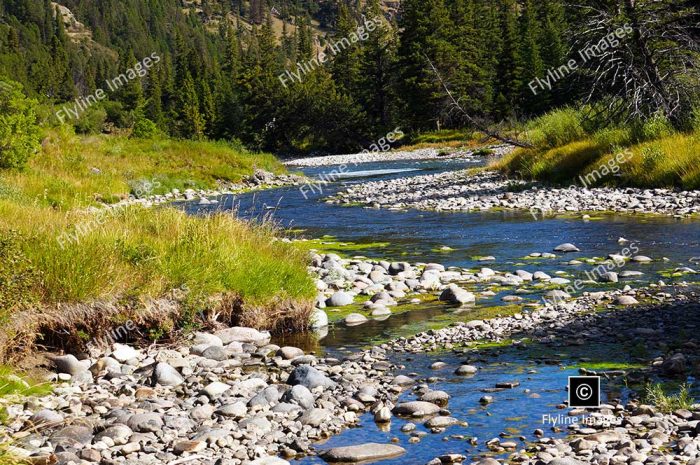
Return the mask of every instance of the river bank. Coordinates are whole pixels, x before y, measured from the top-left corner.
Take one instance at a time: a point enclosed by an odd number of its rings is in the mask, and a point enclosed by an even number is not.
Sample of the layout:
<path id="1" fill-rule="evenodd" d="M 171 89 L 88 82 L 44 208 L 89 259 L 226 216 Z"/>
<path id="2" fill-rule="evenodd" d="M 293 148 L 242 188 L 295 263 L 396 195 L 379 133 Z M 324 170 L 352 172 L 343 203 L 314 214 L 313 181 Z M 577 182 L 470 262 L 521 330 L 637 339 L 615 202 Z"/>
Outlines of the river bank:
<path id="1" fill-rule="evenodd" d="M 458 149 L 446 148 L 442 149 L 434 148 L 428 148 L 404 151 L 400 150 L 392 151 L 387 150 L 379 151 L 370 151 L 354 154 L 335 155 L 294 159 L 284 163 L 289 167 L 316 167 L 336 165 L 356 165 L 366 163 L 419 160 L 450 159 L 474 156 L 487 156 L 500 157 L 512 151 L 513 147 L 509 145 L 491 145 L 475 149 Z"/>
<path id="2" fill-rule="evenodd" d="M 194 217 L 177 209 L 178 201 L 217 206 L 220 198 L 260 189 L 298 184 L 303 178 L 289 173 L 272 155 L 252 153 L 223 142 L 143 140 L 119 136 L 77 136 L 66 130 L 48 133 L 39 156 L 32 157 L 24 170 L 3 170 L 0 174 L 0 289 L 0 360 L 11 360 L 31 351 L 36 343 L 60 347 L 81 345 L 86 339 L 130 320 L 140 326 L 140 338 L 148 341 L 174 335 L 184 327 L 212 314 L 228 319 L 229 324 L 259 325 L 259 329 L 305 328 L 313 304 L 314 288 L 307 274 L 305 252 L 275 239 L 279 233 L 273 224 L 242 221 L 229 214 Z"/>

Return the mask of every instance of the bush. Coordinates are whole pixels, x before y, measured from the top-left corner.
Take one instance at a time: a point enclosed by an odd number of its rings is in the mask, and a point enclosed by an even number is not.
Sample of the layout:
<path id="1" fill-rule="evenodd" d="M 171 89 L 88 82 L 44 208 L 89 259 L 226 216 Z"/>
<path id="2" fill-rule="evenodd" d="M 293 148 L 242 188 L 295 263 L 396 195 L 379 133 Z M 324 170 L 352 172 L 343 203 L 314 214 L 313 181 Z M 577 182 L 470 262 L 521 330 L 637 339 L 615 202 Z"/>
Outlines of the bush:
<path id="1" fill-rule="evenodd" d="M 583 128 L 581 115 L 572 108 L 564 108 L 559 110 L 555 110 L 540 117 L 532 121 L 528 126 L 527 136 L 530 142 L 535 146 L 541 148 L 552 148 L 562 146 L 581 139 L 585 137 L 586 133 Z"/>
<path id="2" fill-rule="evenodd" d="M 37 101 L 28 98 L 23 94 L 21 85 L 11 81 L 0 80 L 0 168 L 20 168 L 24 166 L 32 154 L 38 151 L 40 136 L 36 113 Z"/>
<path id="3" fill-rule="evenodd" d="M 664 153 L 659 147 L 655 146 L 649 146 L 642 149 L 642 167 L 645 171 L 649 172 L 654 170 L 662 159 L 664 159 Z"/>
<path id="4" fill-rule="evenodd" d="M 685 384 L 681 385 L 677 394 L 673 395 L 666 394 L 663 388 L 660 384 L 647 384 L 645 390 L 644 401 L 649 404 L 656 406 L 662 413 L 671 413 L 679 409 L 690 409 L 694 403 L 694 399 L 689 395 L 689 386 Z"/>
<path id="5" fill-rule="evenodd" d="M 633 135 L 635 140 L 640 142 L 658 139 L 672 135 L 675 131 L 672 125 L 666 117 L 662 113 L 658 113 L 651 118 L 645 121 L 637 121 L 632 125 Z"/>
<path id="6" fill-rule="evenodd" d="M 156 124 L 152 121 L 139 113 L 135 117 L 135 121 L 131 136 L 138 138 L 151 139 L 159 136 L 160 132 Z"/>
<path id="7" fill-rule="evenodd" d="M 107 118 L 107 112 L 100 106 L 94 106 L 87 109 L 78 120 L 75 124 L 75 132 L 81 134 L 98 134 L 102 132 Z"/>
<path id="8" fill-rule="evenodd" d="M 104 101 L 103 106 L 107 115 L 107 122 L 112 124 L 118 128 L 128 128 L 132 126 L 133 120 L 131 113 L 125 110 L 120 102 L 112 101 Z"/>
<path id="9" fill-rule="evenodd" d="M 632 136 L 631 132 L 628 128 L 610 127 L 597 131 L 593 136 L 595 142 L 606 148 L 611 149 L 628 146 L 630 144 Z M 616 152 L 620 150 L 612 150 Z"/>

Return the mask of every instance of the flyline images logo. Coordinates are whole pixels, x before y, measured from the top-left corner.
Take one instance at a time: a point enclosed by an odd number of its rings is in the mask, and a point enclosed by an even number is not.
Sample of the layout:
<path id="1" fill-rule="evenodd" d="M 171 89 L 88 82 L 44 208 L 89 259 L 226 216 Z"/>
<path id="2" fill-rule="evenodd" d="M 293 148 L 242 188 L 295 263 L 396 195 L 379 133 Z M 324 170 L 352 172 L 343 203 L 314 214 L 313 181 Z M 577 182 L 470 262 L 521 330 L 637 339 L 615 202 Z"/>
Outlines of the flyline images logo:
<path id="1" fill-rule="evenodd" d="M 573 376 L 569 378 L 569 407 L 576 408 L 596 408 L 600 407 L 600 377 L 596 376 Z"/>

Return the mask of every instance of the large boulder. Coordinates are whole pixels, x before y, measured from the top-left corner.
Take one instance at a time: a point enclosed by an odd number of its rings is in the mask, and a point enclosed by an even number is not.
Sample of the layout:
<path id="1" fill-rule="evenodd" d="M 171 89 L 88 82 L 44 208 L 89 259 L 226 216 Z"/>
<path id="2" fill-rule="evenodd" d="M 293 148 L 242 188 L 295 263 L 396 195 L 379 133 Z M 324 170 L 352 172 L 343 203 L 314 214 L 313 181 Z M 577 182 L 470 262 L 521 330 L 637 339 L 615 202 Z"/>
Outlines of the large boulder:
<path id="1" fill-rule="evenodd" d="M 183 383 L 184 379 L 176 369 L 166 363 L 160 363 L 157 364 L 154 370 L 153 376 L 153 380 L 154 384 L 159 384 L 165 386 L 177 386 Z"/>
<path id="2" fill-rule="evenodd" d="M 570 243 L 563 243 L 565 244 L 561 244 L 554 248 L 555 253 L 556 252 L 562 252 L 566 253 L 571 252 L 579 252 L 580 250 L 579 248 L 574 245 Z"/>
<path id="3" fill-rule="evenodd" d="M 290 374 L 286 383 L 292 386 L 301 385 L 311 390 L 320 386 L 326 388 L 334 388 L 337 384 L 326 376 L 326 375 L 317 369 L 309 365 L 302 365 L 295 368 Z"/>
<path id="4" fill-rule="evenodd" d="M 56 356 L 50 357 L 51 361 L 55 364 L 56 368 L 59 373 L 63 373 L 75 376 L 82 372 L 87 371 L 89 367 L 89 361 L 80 361 L 73 355 L 69 354 L 62 356 Z"/>
<path id="5" fill-rule="evenodd" d="M 309 409 L 314 406 L 315 400 L 313 395 L 308 388 L 301 384 L 297 384 L 287 391 L 282 397 L 282 402 L 295 403 L 305 409 Z"/>
<path id="6" fill-rule="evenodd" d="M 254 344 L 260 346 L 267 344 L 270 339 L 270 334 L 264 330 L 262 332 L 252 328 L 240 327 L 232 327 L 217 332 L 216 334 L 221 340 L 224 345 L 228 345 L 234 342 Z"/>
<path id="7" fill-rule="evenodd" d="M 461 304 L 461 305 L 475 302 L 476 299 L 474 294 L 466 290 L 465 290 L 454 284 L 450 284 L 442 293 L 439 300 L 448 302 L 454 304 Z"/>
<path id="8" fill-rule="evenodd" d="M 347 292 L 343 291 L 339 291 L 334 293 L 331 297 L 326 300 L 326 305 L 329 307 L 342 307 L 350 305 L 354 302 L 354 296 Z"/>
<path id="9" fill-rule="evenodd" d="M 440 411 L 440 407 L 437 405 L 430 402 L 420 401 L 411 401 L 409 402 L 400 403 L 393 409 L 393 413 L 398 415 L 415 416 L 423 416 L 436 414 Z"/>

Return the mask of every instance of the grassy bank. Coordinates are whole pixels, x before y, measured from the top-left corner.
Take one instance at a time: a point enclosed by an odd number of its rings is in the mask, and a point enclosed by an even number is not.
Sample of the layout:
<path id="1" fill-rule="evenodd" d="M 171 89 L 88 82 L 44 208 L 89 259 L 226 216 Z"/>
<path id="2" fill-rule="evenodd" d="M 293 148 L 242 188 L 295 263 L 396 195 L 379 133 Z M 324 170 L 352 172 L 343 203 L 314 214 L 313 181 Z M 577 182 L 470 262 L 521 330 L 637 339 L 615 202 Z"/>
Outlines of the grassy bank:
<path id="1" fill-rule="evenodd" d="M 588 128 L 580 113 L 570 108 L 553 112 L 530 122 L 520 136 L 532 143 L 534 148 L 516 150 L 493 166 L 509 175 L 557 183 L 582 183 L 581 178 L 585 179 L 588 186 L 609 185 L 651 188 L 660 187 L 676 187 L 686 189 L 700 189 L 700 130 L 681 132 L 674 131 L 667 122 L 659 118 L 642 123 L 619 127 L 609 127 L 597 130 Z"/>
<path id="2" fill-rule="evenodd" d="M 36 335 L 61 334 L 62 343 L 85 341 L 131 319 L 142 328 L 133 337 L 163 337 L 217 315 L 219 323 L 251 325 L 274 330 L 303 327 L 312 308 L 314 285 L 307 275 L 305 251 L 276 240 L 273 225 L 249 225 L 225 213 L 204 217 L 191 217 L 175 209 L 130 207 L 90 213 L 86 207 L 117 201 L 135 193 L 152 194 L 179 188 L 214 188 L 219 180 L 237 182 L 256 167 L 279 172 L 284 169 L 272 156 L 253 154 L 219 143 L 162 140 L 146 141 L 115 137 L 77 137 L 70 134 L 52 133 L 44 142 L 42 150 L 23 171 L 0 171 L 0 321 L 3 331 L 0 344 L 18 349 L 36 343 Z"/>

